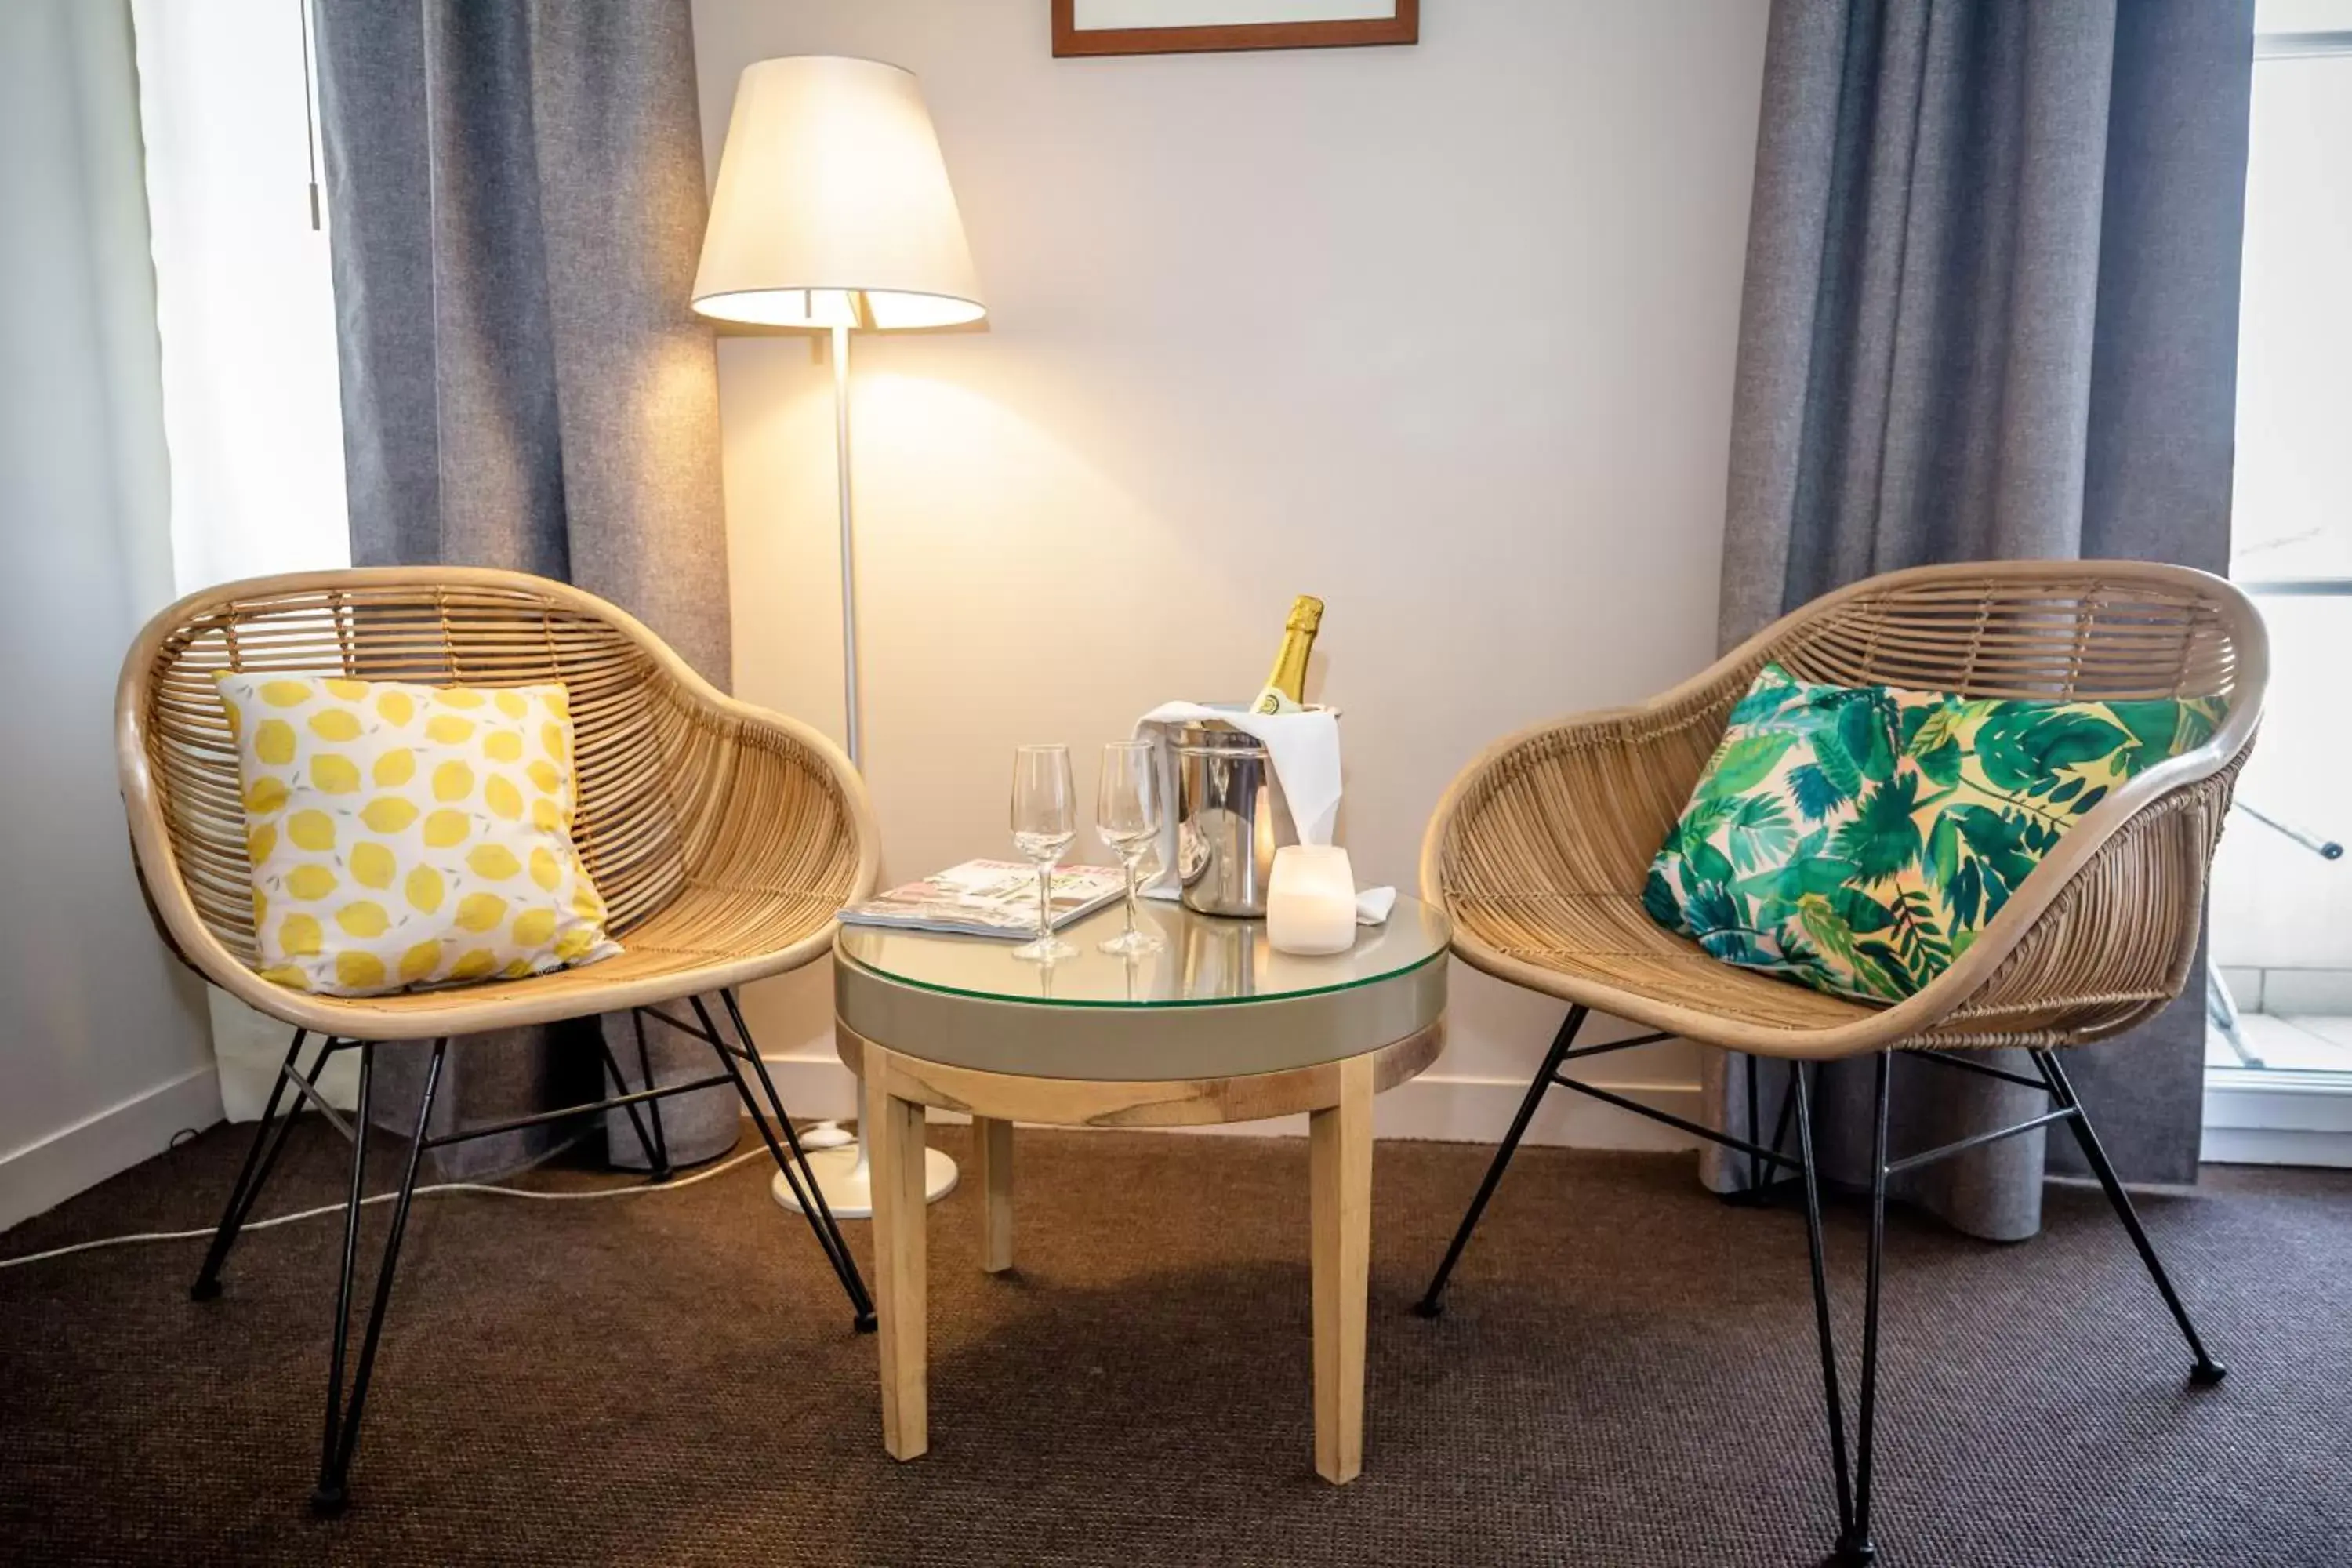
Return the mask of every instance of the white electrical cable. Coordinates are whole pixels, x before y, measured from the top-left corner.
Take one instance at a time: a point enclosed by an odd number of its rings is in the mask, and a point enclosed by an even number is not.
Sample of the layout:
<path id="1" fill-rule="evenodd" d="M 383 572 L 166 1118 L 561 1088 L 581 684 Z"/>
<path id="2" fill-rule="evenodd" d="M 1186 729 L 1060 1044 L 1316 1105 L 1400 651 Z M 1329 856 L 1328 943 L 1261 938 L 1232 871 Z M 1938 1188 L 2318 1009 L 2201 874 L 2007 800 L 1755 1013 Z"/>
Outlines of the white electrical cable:
<path id="1" fill-rule="evenodd" d="M 764 1146 L 734 1156 L 708 1169 L 662 1184 L 645 1183 L 626 1186 L 580 1191 L 537 1191 L 467 1182 L 450 1182 L 415 1187 L 414 1196 L 470 1192 L 542 1201 L 579 1201 L 678 1191 L 723 1173 L 748 1161 L 771 1157 Z M 84 1251 L 127 1245 L 210 1237 L 217 1232 L 217 1225 L 174 1232 L 131 1234 L 96 1239 L 0 1260 L 0 1271 Z M 345 1213 L 346 1204 L 337 1203 L 260 1220 L 248 1221 L 239 1232 L 266 1229 L 326 1215 Z M 362 1207 L 394 1201 L 398 1193 L 389 1191 L 362 1199 Z"/>

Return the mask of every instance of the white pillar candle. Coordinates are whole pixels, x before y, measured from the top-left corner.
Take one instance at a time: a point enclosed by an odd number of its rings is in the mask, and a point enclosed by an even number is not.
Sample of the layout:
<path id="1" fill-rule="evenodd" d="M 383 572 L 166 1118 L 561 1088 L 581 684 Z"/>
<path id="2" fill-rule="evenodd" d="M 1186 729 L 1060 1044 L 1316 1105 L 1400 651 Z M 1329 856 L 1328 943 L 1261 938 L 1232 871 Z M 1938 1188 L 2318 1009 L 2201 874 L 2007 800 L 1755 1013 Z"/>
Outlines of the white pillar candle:
<path id="1" fill-rule="evenodd" d="M 1309 955 L 1338 953 L 1350 949 L 1356 937 L 1355 890 L 1348 853 L 1339 847 L 1294 845 L 1277 850 L 1268 885 L 1268 939 L 1272 948 L 1286 953 Z"/>

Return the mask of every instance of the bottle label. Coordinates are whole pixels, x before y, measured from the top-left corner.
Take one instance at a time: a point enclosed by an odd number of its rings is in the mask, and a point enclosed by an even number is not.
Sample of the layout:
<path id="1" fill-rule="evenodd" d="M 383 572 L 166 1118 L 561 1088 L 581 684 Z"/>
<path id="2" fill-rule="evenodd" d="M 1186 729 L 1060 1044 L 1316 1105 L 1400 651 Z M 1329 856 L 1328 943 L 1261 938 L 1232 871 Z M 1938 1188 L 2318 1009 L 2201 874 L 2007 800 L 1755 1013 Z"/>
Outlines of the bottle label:
<path id="1" fill-rule="evenodd" d="M 1269 685 L 1262 690 L 1249 707 L 1248 711 L 1254 714 L 1269 715 L 1304 711 L 1304 705 L 1293 700 L 1277 688 Z"/>

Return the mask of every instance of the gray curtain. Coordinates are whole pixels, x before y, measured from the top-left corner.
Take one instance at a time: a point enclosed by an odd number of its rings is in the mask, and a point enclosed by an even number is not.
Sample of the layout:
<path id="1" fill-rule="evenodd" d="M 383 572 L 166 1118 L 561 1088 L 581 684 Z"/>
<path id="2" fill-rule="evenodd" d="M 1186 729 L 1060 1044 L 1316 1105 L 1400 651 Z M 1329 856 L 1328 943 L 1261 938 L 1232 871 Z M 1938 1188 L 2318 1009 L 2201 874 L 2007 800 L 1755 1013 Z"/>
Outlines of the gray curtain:
<path id="1" fill-rule="evenodd" d="M 318 70 L 327 163 L 353 558 L 358 564 L 441 563 L 510 567 L 574 583 L 630 610 L 721 687 L 730 671 L 715 368 L 711 339 L 687 308 L 707 206 L 688 0 L 341 0 L 318 6 Z M 453 1048 L 436 1124 L 475 1122 L 593 1098 L 601 1077 L 591 1020 L 574 1028 L 473 1037 Z M 733 1144 L 739 1102 L 724 1087 L 662 1103 L 672 1159 L 706 1157 Z M 397 1048 L 379 1053 L 379 1102 L 385 1125 L 413 1122 L 424 1054 Z M 444 1171 L 506 1168 L 545 1152 L 560 1127 L 456 1146 Z M 656 1077 L 669 1080 L 710 1070 L 708 1049 L 681 1038 L 656 1038 Z M 636 1140 L 617 1114 L 607 1125 L 616 1160 L 643 1163 Z M 620 1018 L 605 1022 L 617 1056 L 635 1072 L 635 1039 Z"/>
<path id="2" fill-rule="evenodd" d="M 1818 595 L 1867 574 L 1925 563 L 1994 558 L 2133 557 L 2227 569 L 2239 275 L 2252 56 L 2252 0 L 1776 0 L 1770 20 L 1736 390 L 1719 633 L 1726 647 Z M 2202 996 L 2190 996 L 2128 1037 L 2074 1053 L 2068 1065 L 2126 1180 L 2193 1182 L 2200 1141 Z M 1974 1235 L 2016 1239 L 2038 1229 L 2045 1138 L 2036 1131 L 1932 1167 L 1903 1193 Z M 1897 1061 L 1893 1141 L 1898 1150 L 1947 1141 L 2043 1109 L 2040 1094 L 1916 1061 Z M 1864 1061 L 1822 1074 L 1823 1158 L 1832 1176 L 1866 1176 L 1872 1070 Z M 1709 1091 L 1722 1126 L 1746 1125 L 1741 1062 L 1709 1052 Z M 1710 1185 L 1737 1185 L 1745 1162 L 1710 1159 Z M 1769 1077 L 1761 1112 L 1768 1136 L 1780 1089 Z"/>

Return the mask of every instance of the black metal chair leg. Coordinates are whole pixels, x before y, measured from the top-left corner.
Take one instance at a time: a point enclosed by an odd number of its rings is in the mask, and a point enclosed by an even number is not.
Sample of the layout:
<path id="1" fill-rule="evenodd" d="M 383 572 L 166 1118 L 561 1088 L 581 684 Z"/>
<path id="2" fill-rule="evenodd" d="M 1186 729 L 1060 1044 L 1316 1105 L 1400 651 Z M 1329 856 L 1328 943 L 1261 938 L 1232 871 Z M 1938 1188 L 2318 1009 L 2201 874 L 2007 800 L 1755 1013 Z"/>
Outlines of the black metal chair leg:
<path id="1" fill-rule="evenodd" d="M 1776 1155 L 1783 1150 L 1790 1129 L 1792 1109 L 1802 1088 L 1802 1076 L 1800 1064 L 1793 1061 L 1788 1064 L 1788 1073 L 1769 1148 Z M 1767 1186 L 1785 1178 L 1775 1174 L 1767 1176 Z"/>
<path id="2" fill-rule="evenodd" d="M 667 1182 L 671 1176 L 665 1152 L 659 1150 L 657 1134 L 649 1134 L 645 1121 L 640 1117 L 636 1103 L 631 1103 L 621 1108 L 649 1163 L 649 1182 Z M 618 1060 L 603 1034 L 603 1018 L 593 1019 L 605 1068 L 618 1094 L 631 1093 Z M 658 1100 L 645 1101 L 646 1109 L 654 1112 L 658 1129 Z M 645 1068 L 645 1089 L 654 1089 L 649 1066 Z M 641 1065 L 645 1062 L 641 1023 L 638 1026 Z"/>
<path id="3" fill-rule="evenodd" d="M 651 1149 L 652 1169 L 649 1179 L 656 1183 L 668 1181 L 673 1173 L 667 1154 L 660 1100 L 646 1101 L 653 1135 Z M 644 1087 L 649 1090 L 655 1086 L 642 1009 L 632 1009 L 631 1014 L 636 1049 Z"/>
<path id="4" fill-rule="evenodd" d="M 1425 1293 L 1413 1310 L 1423 1318 L 1434 1318 L 1442 1314 L 1442 1295 L 1464 1249 L 1544 1096 L 1548 1091 L 1588 1012 L 1582 1005 L 1572 1005 L 1541 1067 L 1538 1070 L 1517 1111 Z"/>
<path id="5" fill-rule="evenodd" d="M 2221 1381 L 2228 1369 L 2210 1355 L 2144 1228 L 2054 1052 L 2037 1048 L 2030 1053 L 2054 1100 L 2075 1112 L 2069 1120 L 2074 1135 L 2172 1315 L 2194 1357 L 2189 1381 L 2195 1386 L 2210 1386 Z"/>
<path id="6" fill-rule="evenodd" d="M 1827 1288 L 1823 1231 L 1808 1090 L 1801 1064 L 1791 1063 L 1789 1094 L 1783 1097 L 1783 1120 L 1789 1108 L 1789 1096 L 1794 1097 L 1812 1289 L 1841 1540 L 1851 1531 L 1854 1520 L 1843 1404 Z"/>
<path id="7" fill-rule="evenodd" d="M 1752 1142 L 1758 1139 L 1760 1131 L 1759 1117 L 1758 1058 L 1751 1053 L 1743 1053 L 1745 1065 L 1745 1106 L 1746 1119 L 1741 1134 Z M 1756 1153 L 1750 1152 L 1747 1158 L 1748 1175 L 1747 1189 L 1751 1194 L 1760 1193 L 1764 1184 L 1764 1168 Z"/>
<path id="8" fill-rule="evenodd" d="M 232 1226 L 224 1225 L 225 1235 L 216 1235 L 208 1254 L 206 1267 L 191 1290 L 192 1300 L 209 1300 L 220 1295 L 218 1273 L 247 1221 L 288 1142 L 302 1107 L 298 1100 L 278 1121 Z M 323 1041 L 318 1058 L 298 1081 L 314 1093 L 324 1070 L 336 1052 L 356 1043 L 331 1036 Z M 279 1086 L 295 1081 L 280 1073 Z M 307 1093 L 299 1099 L 312 1099 Z"/>
<path id="9" fill-rule="evenodd" d="M 331 1494 L 325 1484 L 339 1441 L 342 1416 L 342 1391 L 349 1323 L 364 1182 L 366 1139 L 370 1113 L 374 1044 L 362 1042 L 361 1052 L 349 1191 L 331 1353 L 329 1389 L 321 1450 L 321 1481 L 312 1499 L 314 1511 L 339 1512 L 345 1500 L 340 1487 Z"/>
<path id="10" fill-rule="evenodd" d="M 1837 1543 L 1836 1560 L 1842 1568 L 1857 1568 L 1873 1561 L 1875 1552 L 1870 1530 L 1881 1291 L 1888 1165 L 1888 1140 L 1892 1052 L 1882 1050 L 1876 1056 L 1871 1205 L 1855 1468 L 1853 1517 Z"/>
<path id="11" fill-rule="evenodd" d="M 1720 1193 L 1721 1201 L 1734 1206 L 1762 1206 L 1773 1201 L 1774 1189 L 1780 1184 L 1795 1178 L 1785 1173 L 1786 1166 L 1775 1165 L 1751 1152 L 1748 1155 L 1748 1185 Z M 1799 1077 L 1795 1062 L 1784 1064 L 1788 1069 L 1770 1139 L 1763 1147 L 1775 1155 L 1782 1152 L 1788 1141 Z M 1755 1080 L 1758 1071 L 1756 1057 L 1747 1055 L 1750 1123 L 1746 1134 L 1752 1142 L 1759 1136 L 1755 1120 L 1759 1107 Z"/>
<path id="12" fill-rule="evenodd" d="M 859 1332 L 875 1331 L 875 1312 L 861 1277 L 771 1075 L 752 1037 L 739 1001 L 731 989 L 721 989 L 719 995 L 761 1083 L 771 1113 L 798 1170 L 804 1212 L 816 1216 L 813 1223 L 830 1242 L 830 1249 L 838 1260 L 837 1270 L 856 1310 L 853 1327 Z"/>
<path id="13" fill-rule="evenodd" d="M 299 1097 L 281 1122 L 277 1114 L 309 1031 L 297 1028 L 274 1083 L 261 1119 L 202 1266 L 189 1293 L 192 1300 L 201 1301 L 215 1300 L 222 1293 L 218 1276 L 294 1119 L 301 1108 Z"/>
<path id="14" fill-rule="evenodd" d="M 795 1137 L 789 1152 L 745 1077 L 739 1060 L 730 1058 L 726 1047 L 713 1045 L 728 1067 L 745 1108 L 785 1181 L 828 1262 L 852 1300 L 855 1328 L 860 1332 L 870 1330 L 870 1303 L 836 1225 L 822 1223 L 832 1219 L 829 1207 L 820 1218 L 817 1204 L 809 1196 L 815 1185 L 813 1173 L 806 1171 L 804 1157 L 796 1163 L 793 1155 L 799 1150 Z M 716 1041 L 722 1038 L 710 1014 L 698 996 L 688 998 L 704 1030 Z M 739 1048 L 740 1056 L 757 1059 L 756 1044 Z M 786 1135 L 792 1134 L 788 1118 L 783 1123 Z"/>
<path id="15" fill-rule="evenodd" d="M 877 1320 L 861 1275 L 818 1184 L 732 991 L 722 990 L 719 993 L 742 1046 L 742 1054 L 761 1081 L 769 1107 L 764 1110 L 743 1077 L 739 1065 L 729 1060 L 724 1050 L 713 1045 L 730 1071 L 740 1095 L 853 1307 L 853 1331 L 862 1333 L 874 1331 Z M 688 999 L 701 1026 L 714 1041 L 723 1037 L 699 995 Z"/>
<path id="16" fill-rule="evenodd" d="M 446 1037 L 436 1041 L 425 1075 L 417 1114 L 373 1291 L 371 1309 L 347 1404 L 343 1400 L 341 1368 L 360 1199 L 361 1159 L 355 1155 L 351 1217 L 347 1223 L 344 1275 L 340 1299 L 328 1420 L 319 1482 L 313 1496 L 313 1510 L 323 1514 L 339 1514 L 348 1504 L 348 1472 L 354 1452 L 420 1166 L 429 1119 L 448 1042 Z M 368 1062 L 363 1057 L 361 1120 L 355 1123 L 355 1145 L 364 1147 Z"/>

